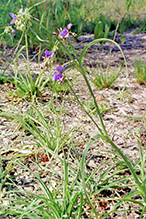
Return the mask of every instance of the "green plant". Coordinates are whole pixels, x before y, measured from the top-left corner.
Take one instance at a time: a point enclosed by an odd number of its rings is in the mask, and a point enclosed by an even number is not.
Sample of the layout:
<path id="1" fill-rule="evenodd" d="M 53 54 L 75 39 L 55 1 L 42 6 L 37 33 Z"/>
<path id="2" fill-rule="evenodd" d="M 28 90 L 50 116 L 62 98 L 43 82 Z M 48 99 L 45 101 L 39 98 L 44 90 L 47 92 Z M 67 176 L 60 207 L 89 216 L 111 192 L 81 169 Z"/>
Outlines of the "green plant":
<path id="1" fill-rule="evenodd" d="M 5 83 L 7 80 L 8 79 L 4 77 L 3 74 L 0 74 L 0 84 L 5 84 Z"/>
<path id="2" fill-rule="evenodd" d="M 29 131 L 29 134 L 33 136 L 32 141 L 35 146 L 43 148 L 43 147 L 58 151 L 62 148 L 64 143 L 67 139 L 68 135 L 63 132 L 63 125 L 61 122 L 59 114 L 55 116 L 51 110 L 52 109 L 48 109 L 46 114 L 53 118 L 49 120 L 48 120 L 44 114 L 44 113 L 39 110 L 38 109 L 35 105 L 31 105 L 30 108 L 29 113 L 25 114 L 21 114 L 20 112 L 16 112 L 15 114 L 8 112 L 1 112 L 0 115 L 1 117 L 5 117 L 10 119 L 18 123 L 18 129 L 22 127 L 23 128 L 23 132 L 27 134 Z M 62 140 L 64 135 L 66 135 L 63 142 L 63 140 Z"/>
<path id="3" fill-rule="evenodd" d="M 94 31 L 94 37 L 95 39 L 102 38 L 108 38 L 109 34 L 110 26 L 109 27 L 106 23 L 105 28 L 103 25 L 101 21 L 99 21 L 96 25 Z"/>
<path id="4" fill-rule="evenodd" d="M 37 149 L 35 152 L 35 159 L 33 164 L 37 169 L 36 173 L 21 162 L 16 162 L 22 169 L 30 172 L 30 173 L 38 183 L 39 195 L 34 192 L 29 192 L 27 190 L 21 190 L 16 187 L 16 189 L 8 192 L 6 192 L 6 197 L 3 198 L 3 201 L 9 201 L 9 205 L 1 205 L 0 210 L 0 215 L 3 216 L 10 214 L 19 218 L 56 218 L 84 218 L 84 214 L 90 215 L 91 219 L 98 215 L 103 217 L 109 215 L 103 211 L 94 215 L 94 211 L 91 207 L 88 211 L 85 207 L 90 207 L 91 202 L 96 206 L 96 212 L 99 211 L 98 207 L 102 194 L 106 193 L 113 194 L 116 189 L 122 188 L 130 181 L 130 177 L 123 174 L 127 169 L 121 161 L 113 157 L 107 159 L 91 172 L 87 167 L 93 156 L 93 153 L 86 162 L 85 159 L 87 150 L 84 151 L 81 163 L 78 156 L 77 151 L 70 147 L 67 154 L 63 149 L 62 154 L 62 158 L 49 148 L 45 148 L 48 159 L 47 165 L 41 165 L 37 158 Z M 107 204 L 110 198 L 114 203 L 118 202 L 117 207 L 131 197 L 132 193 L 124 197 L 111 198 L 103 195 L 103 198 Z M 42 174 L 46 176 L 48 183 L 43 183 Z M 114 161 L 112 166 L 106 168 L 105 165 L 113 161 Z M 84 190 L 84 185 L 86 188 L 86 193 Z M 12 198 L 7 198 L 9 194 Z M 88 194 L 89 201 L 86 196 Z M 108 175 L 110 171 L 112 174 Z M 120 169 L 119 166 L 123 166 Z M 96 152 L 99 153 L 98 149 Z"/>
<path id="5" fill-rule="evenodd" d="M 86 110 L 71 87 L 71 89 L 75 97 L 82 108 L 95 124 L 98 130 L 99 134 L 92 138 L 91 139 L 87 145 L 87 146 L 84 153 L 86 154 L 87 151 L 95 140 L 100 138 L 102 139 L 112 147 L 121 158 L 122 159 L 129 170 L 130 171 L 136 186 L 136 191 L 135 189 L 134 195 L 138 195 L 137 194 L 141 195 L 141 196 L 143 200 L 142 208 L 143 208 L 140 218 L 142 218 L 146 208 L 144 203 L 146 203 L 146 195 L 145 191 L 146 191 L 145 179 L 145 175 L 143 175 L 142 179 L 138 176 L 136 172 L 132 163 L 127 157 L 114 143 L 109 137 L 102 119 L 98 104 L 97 103 L 94 94 L 87 77 L 85 68 L 83 66 L 83 61 L 84 53 L 94 44 L 101 41 L 107 41 L 112 42 L 117 45 L 123 55 L 126 66 L 127 66 L 125 57 L 123 52 L 120 46 L 115 42 L 109 39 L 100 38 L 88 44 L 82 51 L 79 57 L 80 58 L 78 58 L 74 49 L 72 48 L 73 53 L 76 58 L 76 61 L 67 49 L 65 45 L 64 41 L 60 41 L 60 44 L 68 54 L 73 63 L 71 66 L 72 67 L 76 68 L 80 72 L 84 79 L 91 95 L 93 99 L 96 110 L 101 125 L 101 129 L 98 125 L 93 118 Z M 81 173 L 82 173 L 83 186 L 86 197 L 96 217 L 98 216 L 94 207 L 91 202 L 89 197 L 86 191 L 86 185 L 84 177 L 84 166 L 85 156 L 86 155 L 82 156 L 82 169 Z M 60 33 L 62 37 L 67 37 L 68 33 L 64 28 L 64 34 Z M 134 196 L 130 193 L 130 197 Z M 124 89 L 126 85 L 127 84 L 125 84 Z M 141 203 L 138 204 L 141 205 Z"/>
<path id="6" fill-rule="evenodd" d="M 94 114 L 96 114 L 96 109 L 93 101 L 84 101 L 82 102 L 84 106 L 85 105 L 87 108 L 87 110 L 90 110 L 88 111 Z M 99 103 L 99 108 L 102 115 L 111 109 L 111 106 L 109 105 L 107 105 L 103 103 L 101 103 L 100 105 Z"/>
<path id="7" fill-rule="evenodd" d="M 13 79 L 8 80 L 15 85 L 16 89 L 12 94 L 12 98 L 13 97 L 16 95 L 21 99 L 26 98 L 30 100 L 34 100 L 38 97 L 48 88 L 47 86 L 52 77 L 48 76 L 48 78 L 43 71 L 38 75 L 34 75 L 34 77 L 33 78 L 30 74 L 24 73 L 22 73 L 18 68 L 18 72 L 15 72 L 15 77 L 11 78 Z"/>
<path id="8" fill-rule="evenodd" d="M 136 60 L 134 63 L 135 72 L 135 76 L 137 80 L 140 85 L 145 84 L 146 86 L 146 62 L 145 62 L 141 60 Z"/>
<path id="9" fill-rule="evenodd" d="M 19 176 L 14 174 L 15 165 L 16 165 L 14 161 L 14 158 L 10 160 L 5 160 L 2 155 L 4 155 L 0 150 L 0 194 L 1 200 L 2 198 L 7 196 L 9 199 L 9 194 L 7 194 L 6 196 L 5 192 L 7 191 L 9 193 L 12 191 L 13 191 L 15 178 Z M 0 209 L 1 211 L 1 207 L 0 205 Z"/>
<path id="10" fill-rule="evenodd" d="M 139 160 L 134 163 L 134 162 L 127 159 L 125 155 L 119 151 L 122 156 L 119 156 L 119 160 L 117 162 L 115 159 L 115 165 L 111 166 L 100 175 L 99 174 L 99 179 L 93 175 L 97 172 L 95 170 L 91 175 L 86 175 L 86 165 L 88 161 L 86 163 L 86 157 L 87 153 L 94 141 L 101 137 L 100 135 L 97 135 L 90 139 L 91 140 L 87 143 L 86 147 L 83 152 L 81 163 L 81 172 L 84 191 L 85 194 L 89 204 L 97 219 L 99 216 L 97 209 L 94 207 L 95 203 L 94 201 L 101 200 L 101 196 L 99 199 L 95 197 L 103 191 L 104 191 L 108 193 L 109 190 L 112 194 L 112 191 L 116 192 L 116 189 L 120 188 L 124 188 L 129 182 L 133 182 L 133 180 L 135 181 L 131 186 L 131 191 L 127 194 L 122 197 L 117 193 L 117 198 L 109 199 L 115 201 L 115 205 L 113 205 L 112 209 L 106 213 L 105 214 L 105 209 L 102 211 L 100 211 L 101 218 L 103 219 L 107 218 L 107 216 L 114 212 L 118 212 L 118 208 L 121 204 L 124 206 L 125 218 L 127 215 L 128 210 L 125 205 L 127 201 L 130 205 L 134 204 L 135 205 L 136 203 L 136 208 L 131 209 L 133 210 L 131 211 L 136 211 L 138 205 L 141 210 L 141 214 L 140 218 L 142 218 L 146 208 L 144 202 L 145 204 L 145 200 L 141 201 L 135 201 L 134 198 L 137 194 L 141 193 L 138 186 L 136 181 L 134 179 L 133 174 L 131 174 L 127 176 L 123 173 L 127 170 L 130 168 L 136 177 L 136 173 L 140 171 L 140 176 L 138 176 L 138 180 L 142 179 L 145 184 L 145 173 L 146 167 L 144 163 L 145 157 L 144 153 L 143 153 L 141 144 L 138 137 L 139 145 L 139 150 L 140 156 Z M 91 176 L 93 180 L 94 178 L 95 177 L 95 181 L 93 184 L 93 188 L 91 181 L 87 194 L 87 186 L 91 178 Z M 110 174 L 109 178 L 104 177 L 109 170 Z M 111 168 L 115 169 L 114 170 L 113 174 L 111 174 Z M 115 147 L 115 150 L 118 151 L 117 149 L 113 143 L 113 147 Z M 92 201 L 91 198 L 91 194 L 94 198 Z M 141 186 L 145 185 L 142 183 L 141 182 Z M 122 173 L 123 177 L 120 177 Z M 101 180 L 100 184 L 98 180 Z M 143 189 L 143 194 L 145 193 Z M 101 138 L 104 139 L 106 138 Z M 114 168 L 116 167 L 117 169 Z M 84 177 L 86 176 L 87 178 Z"/>
<path id="11" fill-rule="evenodd" d="M 128 90 L 124 90 L 119 88 L 119 92 L 117 95 L 116 93 L 117 99 L 124 101 L 124 100 L 128 100 L 128 102 L 130 102 L 131 94 Z"/>
<path id="12" fill-rule="evenodd" d="M 97 134 L 91 138 L 85 147 L 81 159 L 78 155 L 77 151 L 71 151 L 71 147 L 67 147 L 67 153 L 64 149 L 66 145 L 66 142 L 70 143 L 70 135 L 74 128 L 72 128 L 68 133 L 63 132 L 61 120 L 61 114 L 54 114 L 49 108 L 47 112 L 49 115 L 49 120 L 45 117 L 44 113 L 33 104 L 30 107 L 30 111 L 26 115 L 19 113 L 11 114 L 8 112 L 1 111 L 0 115 L 14 120 L 19 123 L 19 127 L 23 127 L 23 133 L 27 130 L 32 138 L 30 144 L 36 145 L 36 151 L 40 150 L 40 148 L 47 153 L 49 162 L 49 167 L 51 169 L 52 177 L 56 181 L 55 175 L 57 174 L 61 178 L 61 182 L 59 181 L 57 188 L 51 185 L 52 191 L 41 179 L 39 172 L 35 174 L 21 163 L 17 161 L 22 167 L 31 172 L 39 182 L 41 186 L 41 195 L 37 195 L 33 193 L 23 192 L 28 194 L 28 196 L 24 198 L 18 197 L 10 199 L 9 197 L 3 200 L 9 200 L 10 204 L 7 206 L 2 205 L 0 213 L 2 215 L 12 214 L 13 216 L 33 218 L 80 218 L 84 215 L 82 214 L 83 205 L 87 204 L 90 208 L 88 216 L 91 218 L 98 218 L 100 215 L 103 219 L 112 213 L 118 211 L 117 209 L 122 203 L 125 207 L 124 211 L 126 215 L 127 210 L 125 206 L 125 202 L 133 203 L 137 205 L 134 210 L 138 207 L 141 211 L 140 219 L 142 218 L 146 210 L 146 194 L 145 159 L 141 143 L 138 139 L 140 159 L 137 164 L 136 162 L 130 160 L 114 143 L 109 136 L 103 121 L 100 109 L 100 105 L 97 102 L 88 78 L 86 70 L 83 65 L 84 55 L 87 50 L 93 45 L 100 42 L 105 41 L 112 43 L 118 47 L 124 59 L 126 70 L 126 81 L 128 77 L 127 70 L 127 64 L 125 56 L 120 46 L 112 40 L 104 38 L 97 39 L 85 46 L 79 55 L 69 41 L 69 35 L 72 34 L 70 30 L 72 24 L 70 22 L 67 27 L 59 31 L 56 35 L 56 42 L 57 47 L 61 47 L 69 57 L 71 61 L 65 66 L 58 66 L 53 77 L 54 83 L 62 83 L 65 78 L 77 102 L 97 128 Z M 101 139 L 112 148 L 113 152 L 119 158 L 107 169 L 102 168 L 102 173 L 98 174 L 98 171 L 103 167 L 103 163 L 91 172 L 87 170 L 87 165 L 93 156 L 86 156 L 91 146 L 95 141 L 99 141 Z M 70 68 L 75 68 L 82 75 L 91 96 L 98 119 L 98 123 L 96 120 L 80 100 L 74 90 L 71 82 L 63 70 Z M 113 198 L 116 202 L 112 208 L 107 212 L 98 213 L 95 204 L 101 191 L 106 190 L 114 190 L 120 187 L 124 187 L 124 182 L 130 182 L 134 183 L 130 186 L 135 188 L 123 197 Z M 28 78 L 30 79 L 29 84 L 33 83 L 30 72 L 29 63 L 27 33 L 28 29 L 24 29 L 24 34 L 26 43 L 27 63 Z M 61 163 L 61 174 L 58 170 L 54 170 L 52 162 L 55 166 L 58 161 Z M 50 62 L 56 48 L 52 51 L 45 51 Z M 48 167 L 41 167 L 37 160 L 37 152 L 35 157 L 38 167 L 43 171 L 48 168 Z M 118 175 L 127 169 L 131 175 L 129 176 Z M 142 201 L 138 201 L 133 198 L 138 195 L 141 197 Z M 59 151 L 63 152 L 63 159 L 58 154 Z M 70 46 L 70 51 L 66 45 L 66 41 Z M 48 62 L 45 63 L 43 67 L 47 67 Z M 17 195 L 18 190 L 12 193 Z M 74 158 L 70 161 L 69 157 L 73 157 Z M 56 157 L 57 161 L 53 163 L 53 162 Z M 140 176 L 137 171 L 137 170 L 140 170 Z M 126 82 L 123 89 L 124 90 L 126 86 Z M 52 98 L 54 93 L 52 89 Z M 13 14 L 13 18 L 15 21 L 15 17 Z M 41 77 L 42 73 L 38 76 Z"/>
<path id="13" fill-rule="evenodd" d="M 28 40 L 30 29 L 35 35 L 35 31 L 31 28 L 32 25 L 31 20 L 31 16 L 29 12 L 30 9 L 26 8 L 25 11 L 21 8 L 17 14 L 17 15 L 10 13 L 11 18 L 12 16 L 12 21 L 9 23 L 15 25 L 15 27 L 17 31 L 21 31 L 21 36 L 16 48 L 14 54 L 15 57 L 13 61 L 16 68 L 15 75 L 15 76 L 11 82 L 15 85 L 17 89 L 16 91 L 17 95 L 21 96 L 21 98 L 28 97 L 34 100 L 37 97 L 45 90 L 46 85 L 48 82 L 50 78 L 47 77 L 44 73 L 45 69 L 43 69 L 47 67 L 51 64 L 50 59 L 50 57 L 55 53 L 53 52 L 49 53 L 49 51 L 45 50 L 46 58 L 43 66 L 37 78 L 35 75 L 33 79 L 32 76 L 30 72 L 29 57 L 29 49 Z M 20 55 L 21 56 L 23 57 L 26 63 L 26 70 L 25 74 L 22 74 L 20 70 L 18 68 L 16 63 Z M 7 26 L 9 27 L 6 27 L 4 32 L 8 33 L 12 39 L 16 31 L 14 30 L 13 30 L 12 26 Z M 25 46 L 22 46 L 18 52 L 17 51 L 18 48 L 24 37 L 25 41 Z M 26 57 L 20 52 L 25 49 L 26 51 Z M 38 54 L 38 56 L 40 52 L 39 50 Z M 57 47 L 57 45 L 54 46 Z"/>
<path id="14" fill-rule="evenodd" d="M 92 83 L 94 83 L 98 88 L 102 90 L 102 89 L 107 88 L 111 88 L 111 87 L 114 82 L 119 76 L 122 72 L 122 67 L 118 68 L 117 66 L 115 69 L 111 68 L 108 66 L 106 69 L 104 68 L 100 65 L 96 70 L 94 69 L 93 71 L 91 68 L 92 74 L 93 72 L 93 77 L 90 77 Z"/>

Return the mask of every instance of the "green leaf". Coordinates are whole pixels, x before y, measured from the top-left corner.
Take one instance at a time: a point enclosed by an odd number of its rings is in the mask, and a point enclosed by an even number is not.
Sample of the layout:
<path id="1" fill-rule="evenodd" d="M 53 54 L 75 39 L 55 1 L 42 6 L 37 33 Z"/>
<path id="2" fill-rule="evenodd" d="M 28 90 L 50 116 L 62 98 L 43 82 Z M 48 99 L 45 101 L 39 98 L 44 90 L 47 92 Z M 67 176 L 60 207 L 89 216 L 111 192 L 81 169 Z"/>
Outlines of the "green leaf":
<path id="1" fill-rule="evenodd" d="M 102 37 L 103 35 L 103 25 L 101 21 L 99 21 L 96 25 L 94 31 L 94 38 L 97 39 Z"/>
<path id="2" fill-rule="evenodd" d="M 105 29 L 104 38 L 107 38 L 109 34 L 110 27 L 106 24 Z"/>

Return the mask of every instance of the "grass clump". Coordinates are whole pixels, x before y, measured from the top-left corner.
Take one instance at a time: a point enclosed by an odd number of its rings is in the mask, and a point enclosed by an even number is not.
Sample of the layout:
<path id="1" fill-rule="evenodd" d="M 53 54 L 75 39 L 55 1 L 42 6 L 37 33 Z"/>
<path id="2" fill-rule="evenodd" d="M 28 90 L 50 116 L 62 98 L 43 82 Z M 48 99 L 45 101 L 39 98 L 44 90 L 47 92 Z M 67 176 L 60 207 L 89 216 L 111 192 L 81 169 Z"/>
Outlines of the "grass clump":
<path id="1" fill-rule="evenodd" d="M 135 72 L 135 76 L 139 84 L 142 85 L 142 84 L 146 85 L 146 62 L 141 60 L 136 60 L 134 63 Z"/>
<path id="2" fill-rule="evenodd" d="M 117 68 L 114 69 L 109 67 L 109 66 L 106 68 L 104 68 L 100 65 L 96 70 L 92 70 L 93 77 L 90 77 L 92 84 L 93 82 L 95 86 L 96 86 L 101 90 L 105 88 L 111 88 L 113 83 L 114 83 L 116 79 L 120 76 L 121 73 L 122 75 L 122 69 L 117 67 Z"/>

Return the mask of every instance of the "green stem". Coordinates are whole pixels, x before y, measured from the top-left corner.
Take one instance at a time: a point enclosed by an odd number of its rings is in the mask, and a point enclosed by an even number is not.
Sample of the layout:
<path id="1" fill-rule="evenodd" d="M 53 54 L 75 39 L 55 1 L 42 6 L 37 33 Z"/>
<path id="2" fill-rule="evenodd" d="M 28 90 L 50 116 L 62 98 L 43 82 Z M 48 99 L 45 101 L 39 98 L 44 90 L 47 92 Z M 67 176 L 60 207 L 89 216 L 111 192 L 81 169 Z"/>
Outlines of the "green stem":
<path id="1" fill-rule="evenodd" d="M 102 131 L 95 121 L 90 114 L 90 113 L 87 112 L 83 105 L 78 98 L 72 87 L 68 81 L 68 84 L 76 99 L 79 104 L 84 111 L 89 117 L 95 125 L 101 134 L 103 134 Z"/>
<path id="2" fill-rule="evenodd" d="M 31 95 L 34 99 L 33 95 L 34 97 L 35 85 L 35 84 L 31 75 L 30 70 L 29 62 L 29 58 L 28 45 L 27 34 L 25 31 L 25 37 L 26 51 L 26 59 L 27 65 L 28 79 L 26 76 L 29 87 L 30 85 L 29 89 L 30 88 Z"/>
<path id="3" fill-rule="evenodd" d="M 94 102 L 96 109 L 100 122 L 101 125 L 105 136 L 108 136 L 108 134 L 106 130 L 105 126 L 103 122 L 101 114 L 96 100 L 92 89 L 86 75 L 86 73 L 83 67 L 81 66 L 80 65 L 81 72 L 85 80 L 89 90 Z"/>
<path id="4" fill-rule="evenodd" d="M 119 49 L 123 56 L 125 64 L 126 70 L 126 78 L 123 90 L 125 90 L 127 82 L 128 74 L 127 63 L 125 55 L 122 49 L 119 45 L 117 45 L 119 44 L 114 41 L 110 39 L 102 38 L 98 39 L 97 39 L 93 41 L 86 46 L 85 46 L 80 55 L 80 58 L 79 63 L 81 67 L 83 63 L 83 58 L 85 53 L 90 47 L 96 43 L 103 41 L 107 41 L 112 43 L 116 45 Z"/>
<path id="5" fill-rule="evenodd" d="M 24 32 L 26 31 L 23 30 L 22 34 L 18 42 L 18 44 L 14 52 L 13 56 L 15 56 L 16 52 L 17 52 L 18 48 L 19 47 L 24 35 Z"/>
<path id="6" fill-rule="evenodd" d="M 137 183 L 138 186 L 140 191 L 142 192 L 142 195 L 144 198 L 145 201 L 145 196 L 144 192 L 143 187 L 141 184 L 141 183 L 138 178 L 131 164 L 128 160 L 126 156 L 124 156 L 124 155 L 121 151 L 113 142 L 109 137 L 101 135 L 101 137 L 99 134 L 99 137 L 106 141 L 108 144 L 109 142 L 113 149 L 114 148 L 122 158 L 128 167 L 132 174 L 134 178 L 136 183 Z"/>
<path id="7" fill-rule="evenodd" d="M 30 71 L 29 62 L 29 56 L 28 47 L 27 34 L 25 32 L 25 41 L 26 47 L 26 51 L 27 65 L 27 70 L 29 75 L 30 75 Z"/>
<path id="8" fill-rule="evenodd" d="M 86 76 L 86 73 L 83 67 L 82 68 L 82 63 L 80 63 L 76 62 L 76 61 L 72 56 L 63 43 L 61 41 L 61 44 L 66 51 L 69 56 L 74 63 L 75 64 L 75 68 L 82 74 L 84 78 L 89 90 L 94 102 L 98 116 L 99 116 L 100 123 L 102 127 L 104 134 L 104 135 L 108 136 L 108 134 L 104 125 L 101 115 L 99 108 L 97 103 L 93 92 L 89 82 Z M 101 134 L 102 132 L 100 128 L 99 128 L 97 124 L 96 123 L 96 127 L 98 127 L 98 129 L 100 132 Z M 91 119 L 91 116 L 90 117 Z M 92 120 L 93 122 L 93 119 Z"/>

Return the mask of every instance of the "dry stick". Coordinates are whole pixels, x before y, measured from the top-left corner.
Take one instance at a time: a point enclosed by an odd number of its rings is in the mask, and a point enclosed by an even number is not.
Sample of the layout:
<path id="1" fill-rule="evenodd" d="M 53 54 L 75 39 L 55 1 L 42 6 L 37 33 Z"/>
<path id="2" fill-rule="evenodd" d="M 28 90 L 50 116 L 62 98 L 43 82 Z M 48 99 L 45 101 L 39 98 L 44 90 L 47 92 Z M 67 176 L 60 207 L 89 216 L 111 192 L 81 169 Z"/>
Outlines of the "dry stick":
<path id="1" fill-rule="evenodd" d="M 65 25 L 65 19 L 66 15 L 67 7 L 68 0 L 66 0 L 65 6 L 64 17 L 63 28 Z"/>
<path id="2" fill-rule="evenodd" d="M 36 4 L 36 9 L 38 18 L 40 21 L 40 16 L 39 11 L 37 6 Z"/>
<path id="3" fill-rule="evenodd" d="M 116 27 L 114 36 L 113 40 L 115 41 L 116 35 L 117 37 L 117 32 L 119 27 L 120 21 L 120 19 L 119 19 Z"/>

